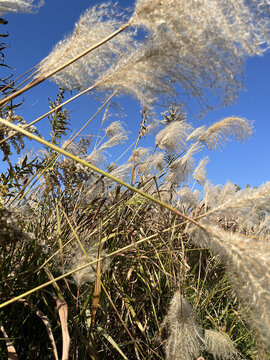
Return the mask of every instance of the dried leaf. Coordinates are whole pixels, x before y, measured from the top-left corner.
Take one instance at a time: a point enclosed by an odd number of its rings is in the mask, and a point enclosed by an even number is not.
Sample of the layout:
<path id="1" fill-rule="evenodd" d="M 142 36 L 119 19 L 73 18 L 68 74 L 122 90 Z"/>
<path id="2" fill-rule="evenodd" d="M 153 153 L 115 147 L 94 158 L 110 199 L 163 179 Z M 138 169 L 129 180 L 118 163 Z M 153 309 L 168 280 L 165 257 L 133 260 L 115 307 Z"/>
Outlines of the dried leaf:
<path id="1" fill-rule="evenodd" d="M 56 302 L 60 320 L 61 324 L 62 334 L 62 341 L 63 345 L 62 350 L 62 360 L 68 360 L 69 358 L 70 337 L 69 334 L 67 321 L 68 323 L 68 307 L 66 302 L 61 300 L 58 298 L 56 298 Z"/>
<path id="2" fill-rule="evenodd" d="M 1 325 L 0 324 L 0 329 L 2 332 L 4 336 L 6 343 L 7 350 L 8 354 L 8 360 L 17 360 L 19 359 L 15 349 L 10 340 L 3 326 Z"/>

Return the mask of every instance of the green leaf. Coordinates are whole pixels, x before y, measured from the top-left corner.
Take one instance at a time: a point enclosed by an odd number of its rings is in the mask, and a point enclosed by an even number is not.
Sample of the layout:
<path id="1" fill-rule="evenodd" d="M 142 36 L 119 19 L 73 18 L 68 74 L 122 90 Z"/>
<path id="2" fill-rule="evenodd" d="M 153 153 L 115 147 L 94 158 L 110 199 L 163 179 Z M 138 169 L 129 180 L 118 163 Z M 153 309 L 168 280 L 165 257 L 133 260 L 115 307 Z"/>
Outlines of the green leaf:
<path id="1" fill-rule="evenodd" d="M 97 327 L 97 331 L 103 336 L 104 336 L 105 339 L 108 340 L 111 344 L 119 353 L 125 360 L 129 360 L 128 359 L 126 356 L 121 350 L 117 344 L 112 338 L 103 328 L 99 327 Z"/>

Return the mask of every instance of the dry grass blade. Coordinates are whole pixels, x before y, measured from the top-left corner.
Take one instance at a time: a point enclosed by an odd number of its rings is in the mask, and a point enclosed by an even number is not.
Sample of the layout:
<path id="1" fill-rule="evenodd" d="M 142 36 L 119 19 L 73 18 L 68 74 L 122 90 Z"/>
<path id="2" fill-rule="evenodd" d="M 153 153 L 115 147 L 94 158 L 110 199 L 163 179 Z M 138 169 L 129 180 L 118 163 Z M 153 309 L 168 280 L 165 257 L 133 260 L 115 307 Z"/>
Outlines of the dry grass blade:
<path id="1" fill-rule="evenodd" d="M 0 303 L 0 308 L 3 308 L 8 305 L 41 289 L 51 284 L 55 285 L 56 286 L 57 281 L 58 281 L 76 272 L 84 269 L 90 266 L 107 258 L 109 258 L 121 253 L 123 253 L 138 245 L 147 241 L 153 239 L 159 235 L 160 234 L 156 233 L 155 234 L 137 241 L 137 242 L 133 243 L 102 257 L 77 268 L 56 278 L 52 278 L 52 276 L 49 276 L 51 280 L 39 286 L 9 300 L 1 304 Z M 161 233 L 166 233 L 172 229 L 172 227 L 170 227 L 166 229 Z M 48 263 L 51 259 L 52 257 L 56 255 L 59 251 L 56 253 L 49 259 L 45 262 Z M 37 271 L 44 267 L 45 263 L 37 270 Z M 178 226 L 174 226 L 173 228 L 178 228 Z M 106 292 L 106 290 L 103 286 L 104 291 Z M 116 235 L 112 233 L 113 237 Z M 66 243 L 64 246 L 67 245 Z"/>
<path id="2" fill-rule="evenodd" d="M 58 356 L 56 345 L 51 327 L 50 321 L 49 321 L 48 317 L 33 304 L 28 301 L 29 300 L 24 299 L 20 299 L 20 301 L 24 303 L 26 305 L 32 310 L 33 310 L 36 315 L 42 320 L 45 326 L 52 346 L 55 359 L 57 360 L 59 359 Z"/>
<path id="3" fill-rule="evenodd" d="M 91 332 L 94 324 L 97 311 L 100 297 L 101 289 L 101 261 L 97 263 L 96 278 L 94 291 L 92 307 L 91 318 L 91 323 L 89 333 L 89 336 Z M 101 257 L 102 248 L 104 243 L 100 242 L 100 244 L 98 250 L 98 259 L 102 258 Z"/>
<path id="4" fill-rule="evenodd" d="M 91 317 L 91 321 L 87 343 L 87 348 L 89 347 L 89 343 L 91 336 L 91 334 L 95 320 L 99 302 L 101 290 L 101 262 L 100 260 L 97 264 L 96 275 L 95 285 L 94 290 L 92 306 Z M 97 259 L 101 259 L 101 254 L 103 246 L 104 243 L 101 240 L 101 234 L 100 235 L 100 241 L 98 250 Z M 100 228 L 100 233 L 101 233 L 101 229 Z"/>
<path id="5" fill-rule="evenodd" d="M 44 118 L 55 112 L 72 101 L 89 92 L 97 86 L 99 85 L 99 82 L 95 83 L 97 84 L 91 85 L 91 86 L 75 95 L 64 102 L 53 108 L 49 111 L 37 118 L 30 123 L 25 125 L 24 128 L 27 128 L 35 124 Z M 18 134 L 18 131 L 15 131 L 15 132 L 9 135 L 5 138 L 0 141 L 0 145 L 11 138 L 17 134 Z M 105 105 L 100 108 L 102 109 Z M 95 113 L 94 117 L 96 115 Z"/>
<path id="6" fill-rule="evenodd" d="M 125 187 L 132 191 L 141 195 L 145 198 L 171 211 L 189 221 L 197 226 L 202 227 L 197 221 L 182 213 L 177 210 L 171 206 L 159 200 L 137 188 L 136 188 L 129 184 L 102 170 L 86 161 L 81 159 L 74 155 L 64 150 L 53 144 L 52 144 L 41 138 L 32 134 L 24 129 L 1 118 L 0 119 L 0 123 L 1 123 L 15 130 L 16 130 L 30 138 L 46 146 L 79 163 L 84 166 L 88 167 L 104 176 Z"/>
<path id="7" fill-rule="evenodd" d="M 4 336 L 6 343 L 7 350 L 8 354 L 8 360 L 17 360 L 19 359 L 15 349 L 10 340 L 3 326 L 1 325 L 0 324 L 0 329 L 2 332 Z"/>
<path id="8" fill-rule="evenodd" d="M 60 320 L 61 324 L 62 334 L 62 345 L 63 343 L 62 352 L 62 360 L 68 360 L 69 358 L 70 337 L 69 334 L 67 320 L 68 322 L 68 307 L 66 302 L 56 298 L 56 302 Z"/>
<path id="9" fill-rule="evenodd" d="M 123 359 L 128 360 L 128 359 L 124 353 L 122 352 L 120 348 L 110 335 L 103 329 L 101 327 L 97 327 L 97 331 L 106 339 L 107 339 L 110 344 L 115 348 L 122 357 Z"/>
<path id="10" fill-rule="evenodd" d="M 99 47 L 126 29 L 129 25 L 129 23 L 127 23 L 106 38 L 87 49 L 71 60 L 65 64 L 54 70 L 50 73 L 45 76 L 47 77 L 38 78 L 34 80 L 21 89 L 12 94 L 7 97 L 0 100 L 0 107 L 7 103 L 13 99 L 34 87 L 55 74 L 62 70 L 73 63 L 89 53 L 90 52 Z"/>

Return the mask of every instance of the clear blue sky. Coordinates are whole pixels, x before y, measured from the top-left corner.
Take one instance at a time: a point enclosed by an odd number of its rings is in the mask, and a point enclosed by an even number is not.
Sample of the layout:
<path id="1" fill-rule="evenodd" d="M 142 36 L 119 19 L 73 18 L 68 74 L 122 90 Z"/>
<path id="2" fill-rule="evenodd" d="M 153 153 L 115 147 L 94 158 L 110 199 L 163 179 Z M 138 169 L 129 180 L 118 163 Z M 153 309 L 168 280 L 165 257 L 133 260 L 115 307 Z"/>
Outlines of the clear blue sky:
<path id="1" fill-rule="evenodd" d="M 224 184 L 228 179 L 244 187 L 248 183 L 254 186 L 265 182 L 270 179 L 270 87 L 270 52 L 263 57 L 256 57 L 248 60 L 245 67 L 245 83 L 246 91 L 242 91 L 236 104 L 209 113 L 202 119 L 193 120 L 189 117 L 193 124 L 198 126 L 211 123 L 231 115 L 241 116 L 254 121 L 255 132 L 253 136 L 243 144 L 232 141 L 221 151 L 212 151 L 209 155 L 211 160 L 207 167 L 208 179 L 215 184 Z M 6 62 L 14 68 L 15 78 L 47 56 L 57 42 L 63 38 L 65 34 L 72 32 L 75 23 L 84 11 L 96 3 L 96 1 L 82 0 L 73 1 L 67 0 L 45 0 L 45 5 L 35 14 L 5 14 L 4 16 L 9 22 L 7 26 L 1 28 L 9 32 L 10 36 L 3 40 L 10 44 L 10 48 L 5 51 Z M 47 81 L 24 95 L 25 101 L 21 112 L 28 123 L 48 110 L 48 97 L 54 99 L 57 89 L 53 83 Z M 78 129 L 96 110 L 99 106 L 88 97 L 74 102 L 67 108 L 71 111 L 72 128 Z M 137 131 L 140 120 L 139 107 L 134 101 L 124 98 L 121 104 L 125 107 L 126 116 L 124 120 L 131 131 Z M 48 128 L 45 118 L 38 126 L 43 135 Z M 128 6 L 134 6 L 134 0 L 121 0 L 119 5 Z"/>

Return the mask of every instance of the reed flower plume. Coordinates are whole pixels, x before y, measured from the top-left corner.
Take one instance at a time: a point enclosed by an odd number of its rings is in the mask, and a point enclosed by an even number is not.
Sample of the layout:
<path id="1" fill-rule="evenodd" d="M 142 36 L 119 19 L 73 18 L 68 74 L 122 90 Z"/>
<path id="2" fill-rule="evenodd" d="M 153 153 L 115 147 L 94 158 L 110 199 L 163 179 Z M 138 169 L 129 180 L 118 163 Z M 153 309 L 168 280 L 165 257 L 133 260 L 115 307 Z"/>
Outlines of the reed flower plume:
<path id="1" fill-rule="evenodd" d="M 111 138 L 120 133 L 124 133 L 125 131 L 123 126 L 120 121 L 116 121 L 112 123 L 105 129 L 105 135 L 109 138 Z"/>
<path id="2" fill-rule="evenodd" d="M 105 129 L 105 134 L 109 139 L 100 146 L 99 150 L 101 151 L 107 148 L 109 148 L 118 145 L 119 143 L 123 143 L 128 140 L 128 134 L 129 136 L 128 130 L 127 132 L 119 121 L 116 121 L 112 123 Z"/>
<path id="3" fill-rule="evenodd" d="M 59 43 L 48 57 L 41 62 L 38 77 L 42 78 L 74 58 L 88 47 L 97 43 L 125 24 L 129 28 L 103 45 L 53 76 L 54 80 L 66 88 L 84 90 L 99 79 L 99 91 L 116 90 L 120 93 L 134 96 L 144 107 L 151 107 L 158 99 L 167 102 L 180 97 L 182 103 L 187 103 L 190 96 L 198 101 L 201 110 L 210 109 L 209 94 L 216 98 L 216 102 L 225 105 L 235 100 L 242 85 L 242 60 L 247 55 L 261 54 L 269 45 L 269 15 L 265 1 L 250 0 L 247 6 L 243 0 L 202 1 L 164 0 L 141 1 L 136 2 L 135 12 L 130 20 L 117 7 L 110 4 L 100 5 L 87 10 L 76 25 L 73 34 Z M 148 35 L 143 39 L 135 39 L 131 29 L 138 26 L 148 29 Z"/>
<path id="4" fill-rule="evenodd" d="M 179 190 L 178 194 L 179 196 L 178 203 L 178 207 L 180 204 L 180 208 L 185 207 L 183 208 L 187 211 L 190 209 L 194 208 L 197 204 L 199 200 L 201 195 L 199 191 L 197 190 L 192 191 L 188 186 L 184 186 Z"/>
<path id="5" fill-rule="evenodd" d="M 236 185 L 228 181 L 223 188 L 219 187 L 212 187 L 208 185 L 205 188 L 203 202 L 209 206 L 209 212 L 205 215 L 209 222 L 212 221 L 218 217 L 220 218 L 224 217 L 234 219 L 240 226 L 248 228 L 253 227 L 261 222 L 262 213 L 270 213 L 270 182 L 265 183 L 258 188 L 248 188 L 238 191 Z M 212 200 L 209 201 L 210 198 L 214 199 L 214 203 Z"/>
<path id="6" fill-rule="evenodd" d="M 199 137 L 206 131 L 207 127 L 208 126 L 205 125 L 201 126 L 193 130 L 191 134 L 188 136 L 186 140 L 189 141 L 198 140 Z"/>
<path id="7" fill-rule="evenodd" d="M 169 171 L 167 177 L 167 181 L 173 185 L 174 186 L 176 186 L 183 182 L 186 182 L 194 171 L 194 158 L 190 157 L 187 159 L 180 158 L 172 162 L 169 167 Z"/>
<path id="8" fill-rule="evenodd" d="M 149 163 L 149 166 L 148 166 L 150 174 L 152 172 L 159 171 L 163 170 L 165 167 L 165 163 L 164 154 L 163 152 L 159 152 L 159 153 L 152 155 L 147 160 L 146 162 Z"/>
<path id="9" fill-rule="evenodd" d="M 224 334 L 218 331 L 210 330 L 205 330 L 205 342 L 206 350 L 211 353 L 214 357 L 215 360 L 232 360 L 236 359 L 236 357 L 238 353 L 235 347 L 231 341 L 226 334 Z"/>
<path id="10" fill-rule="evenodd" d="M 128 161 L 130 162 L 134 162 L 136 164 L 142 163 L 143 162 L 148 158 L 150 150 L 151 150 L 150 148 L 138 147 L 133 151 L 131 156 L 130 157 Z"/>
<path id="11" fill-rule="evenodd" d="M 72 248 L 66 256 L 64 261 L 66 271 L 70 271 L 78 267 L 86 265 L 88 263 L 93 261 L 97 259 L 98 251 L 98 244 L 94 243 L 88 242 L 83 241 L 84 247 L 86 254 L 84 252 L 81 247 L 77 244 Z M 73 274 L 73 278 L 77 286 L 80 287 L 81 285 L 94 282 L 96 277 L 96 272 L 94 267 L 87 267 Z M 107 270 L 111 260 L 105 259 L 102 263 L 102 270 L 105 271 Z M 102 256 L 106 255 L 106 251 L 104 249 L 102 252 Z M 86 234 L 82 234 L 81 237 L 87 236 Z"/>
<path id="12" fill-rule="evenodd" d="M 208 180 L 207 179 L 204 185 L 204 190 L 203 203 L 207 206 L 205 207 L 210 208 L 215 207 L 218 202 L 218 198 L 221 190 L 221 186 L 219 185 L 215 185 L 215 186 Z"/>
<path id="13" fill-rule="evenodd" d="M 203 157 L 205 158 L 201 159 L 198 165 L 195 169 L 193 175 L 194 179 L 201 185 L 205 183 L 206 179 L 206 165 L 208 164 L 209 160 L 209 158 L 207 157 Z"/>
<path id="14" fill-rule="evenodd" d="M 121 165 L 116 165 L 115 163 L 111 163 L 109 166 L 108 171 L 110 174 L 119 179 L 123 181 L 128 181 L 128 179 L 130 176 L 131 171 L 132 167 L 132 164 L 128 163 L 125 163 Z M 115 186 L 115 182 L 108 178 L 106 178 L 105 177 L 104 182 L 107 188 L 113 187 Z"/>
<path id="15" fill-rule="evenodd" d="M 124 24 L 126 16 L 117 6 L 109 3 L 104 3 L 93 7 L 89 9 L 84 13 L 76 24 L 73 33 L 58 43 L 48 57 L 43 60 L 40 65 L 37 77 L 43 78 L 49 73 L 71 60 L 90 46 L 95 44 Z M 114 62 L 133 48 L 132 34 L 130 31 L 126 31 L 97 49 L 54 75 L 53 80 L 63 87 L 72 90 L 83 90 L 87 88 L 101 77 L 107 69 Z"/>
<path id="16" fill-rule="evenodd" d="M 202 144 L 198 142 L 194 142 L 194 143 L 190 145 L 188 149 L 187 149 L 185 153 L 181 158 L 182 163 L 186 163 L 188 160 L 192 158 L 192 156 L 199 152 L 203 150 L 203 148 Z"/>
<path id="17" fill-rule="evenodd" d="M 132 19 L 132 23 L 150 28 L 155 33 L 159 32 L 161 27 L 165 27 L 167 31 L 180 39 L 183 45 L 183 50 L 189 52 L 189 46 L 195 46 L 194 53 L 196 50 L 196 45 L 202 44 L 203 49 L 210 44 L 212 50 L 228 51 L 227 56 L 232 59 L 240 54 L 261 54 L 264 49 L 263 44 L 269 45 L 269 0 L 249 0 L 248 2 L 241 0 L 234 1 L 228 0 L 220 0 L 202 1 L 192 0 L 188 2 L 181 0 L 137 0 L 134 14 Z"/>
<path id="18" fill-rule="evenodd" d="M 203 347 L 203 334 L 201 329 L 197 322 L 196 315 L 191 305 L 180 294 L 177 290 L 172 299 L 167 314 L 161 326 L 162 332 L 167 332 L 167 339 L 165 347 L 166 359 L 185 360 L 193 360 L 198 358 L 201 354 Z"/>
<path id="19" fill-rule="evenodd" d="M 34 5 L 34 0 L 0 0 L 0 16 L 5 13 L 12 12 L 23 12 L 30 13 L 36 8 L 42 5 L 44 1 L 40 1 L 38 5 Z"/>
<path id="20" fill-rule="evenodd" d="M 175 95 L 175 91 L 173 85 L 168 79 L 169 78 L 168 73 L 172 64 L 164 50 L 162 44 L 156 44 L 154 39 L 149 39 L 144 43 L 137 43 L 135 50 L 126 56 L 123 56 L 118 63 L 110 68 L 104 76 L 104 81 L 100 84 L 99 89 L 103 91 L 110 90 L 116 90 L 120 93 L 134 97 L 140 104 L 146 108 L 150 108 L 156 103 L 158 99 L 162 99 L 167 105 Z"/>
<path id="21" fill-rule="evenodd" d="M 22 217 L 19 212 L 15 212 L 12 208 L 10 209 L 1 205 L 0 208 L 0 248 L 2 249 L 18 241 L 25 241 L 28 239 L 28 235 L 23 231 Z"/>
<path id="22" fill-rule="evenodd" d="M 230 141 L 230 138 L 233 137 L 239 142 L 243 142 L 246 138 L 251 136 L 253 132 L 253 128 L 252 123 L 245 119 L 237 117 L 228 117 L 213 124 L 208 127 L 197 139 L 204 144 L 209 150 L 218 149 L 227 142 Z"/>
<path id="23" fill-rule="evenodd" d="M 137 0 L 135 12 L 131 20 L 132 24 L 145 27 L 154 34 L 155 44 L 162 44 L 171 64 L 168 73 L 170 78 L 181 85 L 188 94 L 192 94 L 203 105 L 208 104 L 207 94 L 209 91 L 221 99 L 223 104 L 235 101 L 239 90 L 242 86 L 242 61 L 243 57 L 262 53 L 269 45 L 269 7 L 269 2 L 253 0 L 246 2 L 242 0 L 233 1 L 229 0 L 221 0 L 201 1 L 193 0 L 188 2 L 181 0 Z M 175 76 L 169 75 L 172 68 Z"/>
<path id="24" fill-rule="evenodd" d="M 213 253 L 220 256 L 223 262 L 227 265 L 236 294 L 250 311 L 246 314 L 251 326 L 256 329 L 258 333 L 264 340 L 266 344 L 269 344 L 270 318 L 270 278 L 269 274 L 270 258 L 269 260 L 270 245 L 268 241 L 257 241 L 244 235 L 222 230 L 219 226 L 207 225 L 203 227 L 190 228 L 188 232 L 192 239 L 193 243 L 199 246 L 204 246 L 212 249 Z M 206 219 L 203 223 L 207 224 Z"/>
<path id="25" fill-rule="evenodd" d="M 156 139 L 156 146 L 160 148 L 165 150 L 170 153 L 179 151 L 186 143 L 186 139 L 188 135 L 192 128 L 192 126 L 186 122 L 184 121 L 174 121 L 169 124 L 157 134 Z"/>

